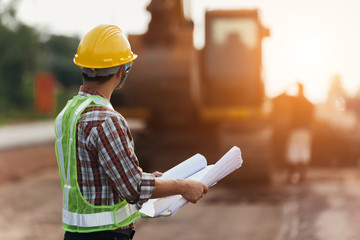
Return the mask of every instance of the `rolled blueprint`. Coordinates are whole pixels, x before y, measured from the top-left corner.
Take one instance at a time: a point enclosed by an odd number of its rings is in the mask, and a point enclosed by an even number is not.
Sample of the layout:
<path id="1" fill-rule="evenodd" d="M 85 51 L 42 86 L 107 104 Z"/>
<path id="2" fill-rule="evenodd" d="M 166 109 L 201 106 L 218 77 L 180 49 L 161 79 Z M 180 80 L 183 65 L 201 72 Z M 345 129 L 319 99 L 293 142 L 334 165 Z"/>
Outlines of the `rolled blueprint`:
<path id="1" fill-rule="evenodd" d="M 241 152 L 240 148 L 233 146 L 218 162 L 217 160 L 216 164 L 199 180 L 208 186 L 211 186 L 215 184 L 220 180 L 237 169 L 241 166 L 243 161 L 242 159 Z"/>
<path id="2" fill-rule="evenodd" d="M 202 182 L 209 187 L 213 186 L 220 180 L 241 166 L 242 163 L 241 152 L 238 147 L 234 146 L 217 162 L 213 165 L 206 166 L 206 160 L 201 154 L 197 154 L 185 161 L 164 173 L 162 178 L 169 179 L 181 178 L 197 180 Z M 151 199 L 140 208 L 140 213 L 145 217 L 169 216 L 174 214 L 188 202 L 180 195 L 176 195 L 158 199 Z"/>
<path id="3" fill-rule="evenodd" d="M 219 161 L 217 161 L 215 165 L 210 165 L 200 172 L 193 176 L 189 177 L 189 179 L 199 180 L 209 187 L 213 186 L 220 180 L 237 169 L 242 165 L 242 161 L 241 152 L 238 147 L 235 146 L 229 150 Z M 175 202 L 171 205 L 170 210 L 172 215 L 174 214 L 188 202 L 187 200 L 182 197 Z"/>
<path id="4" fill-rule="evenodd" d="M 160 177 L 158 178 L 167 179 L 183 179 L 187 178 L 192 175 L 201 170 L 207 166 L 207 162 L 206 158 L 202 155 L 201 154 L 197 154 L 184 161 L 172 168 L 168 170 Z"/>
<path id="5" fill-rule="evenodd" d="M 207 164 L 206 158 L 202 154 L 197 154 L 179 164 L 165 172 L 160 178 L 165 179 L 185 179 L 194 174 L 205 168 Z M 172 214 L 168 210 L 171 205 L 181 197 L 180 195 L 174 195 L 176 196 L 171 196 L 163 198 L 155 199 L 151 199 L 143 205 L 140 211 L 141 214 L 147 217 L 155 217 L 160 215 L 164 216 Z"/>

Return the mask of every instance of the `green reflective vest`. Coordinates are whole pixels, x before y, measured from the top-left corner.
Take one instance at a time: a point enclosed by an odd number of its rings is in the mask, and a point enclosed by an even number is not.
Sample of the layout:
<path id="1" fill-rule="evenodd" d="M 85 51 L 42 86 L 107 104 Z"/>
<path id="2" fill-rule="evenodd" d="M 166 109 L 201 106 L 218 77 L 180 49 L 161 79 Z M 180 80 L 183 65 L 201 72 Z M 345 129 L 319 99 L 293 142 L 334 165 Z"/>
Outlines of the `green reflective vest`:
<path id="1" fill-rule="evenodd" d="M 82 196 L 77 179 L 76 140 L 76 134 L 77 122 L 84 109 L 92 103 L 104 106 L 108 108 L 113 109 L 110 103 L 102 97 L 93 95 L 89 97 L 84 97 L 76 96 L 67 103 L 65 107 L 57 117 L 55 123 L 56 141 L 55 146 L 57 159 L 61 180 L 61 184 L 63 192 L 63 210 L 62 214 L 63 224 L 63 230 L 73 232 L 89 232 L 109 230 L 113 230 L 122 227 L 127 226 L 136 220 L 140 218 L 140 214 L 135 205 L 129 204 L 125 200 L 117 204 L 109 206 L 96 206 L 90 203 Z"/>

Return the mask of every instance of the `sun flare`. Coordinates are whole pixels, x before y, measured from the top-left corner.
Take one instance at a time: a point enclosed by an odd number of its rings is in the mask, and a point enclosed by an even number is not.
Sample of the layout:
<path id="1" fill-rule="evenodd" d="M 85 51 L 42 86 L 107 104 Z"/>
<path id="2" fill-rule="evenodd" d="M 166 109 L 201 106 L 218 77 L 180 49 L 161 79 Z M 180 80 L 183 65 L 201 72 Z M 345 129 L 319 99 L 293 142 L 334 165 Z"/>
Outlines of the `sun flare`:
<path id="1" fill-rule="evenodd" d="M 300 35 L 300 34 L 294 38 L 289 46 L 289 59 L 292 65 L 299 71 L 309 71 L 315 68 L 321 67 L 321 63 L 326 61 L 326 55 L 324 49 L 324 43 L 320 39 L 320 37 L 312 36 Z"/>
<path id="2" fill-rule="evenodd" d="M 327 80 L 325 76 L 329 76 L 334 73 L 335 69 L 328 67 L 332 65 L 332 60 L 330 56 L 331 48 L 326 40 L 326 36 L 321 35 L 319 32 L 305 31 L 296 31 L 283 37 L 285 40 L 283 46 L 283 53 L 282 57 L 286 60 L 286 67 L 282 70 L 287 72 L 288 80 L 288 87 L 294 83 L 300 81 L 304 83 L 305 89 L 305 93 L 314 100 L 324 99 L 326 92 L 325 86 L 327 85 Z"/>

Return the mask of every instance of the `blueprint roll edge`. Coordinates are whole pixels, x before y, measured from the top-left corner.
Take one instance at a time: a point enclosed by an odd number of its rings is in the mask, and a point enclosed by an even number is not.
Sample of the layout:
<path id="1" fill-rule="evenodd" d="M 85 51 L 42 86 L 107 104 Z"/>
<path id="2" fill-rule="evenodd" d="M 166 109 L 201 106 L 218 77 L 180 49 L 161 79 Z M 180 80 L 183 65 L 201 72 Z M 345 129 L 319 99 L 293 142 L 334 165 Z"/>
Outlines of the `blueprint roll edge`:
<path id="1" fill-rule="evenodd" d="M 192 179 L 201 181 L 202 182 L 209 187 L 213 186 L 219 181 L 237 169 L 240 168 L 243 162 L 240 147 L 234 146 L 219 160 L 199 179 L 193 178 Z M 178 201 L 174 202 L 170 209 L 169 209 L 173 215 L 185 205 L 189 202 L 182 197 Z"/>
<path id="2" fill-rule="evenodd" d="M 193 156 L 182 162 L 170 169 L 163 173 L 163 175 L 158 178 L 163 179 L 184 179 L 189 177 L 190 176 L 203 169 L 207 166 L 207 162 L 206 158 L 202 155 L 198 153 Z"/>
<path id="3" fill-rule="evenodd" d="M 212 186 L 216 184 L 217 182 L 231 173 L 237 169 L 240 168 L 243 162 L 240 148 L 236 146 L 233 146 L 221 159 L 216 162 L 214 166 L 210 169 L 208 173 L 203 176 L 200 180 L 202 182 L 208 186 Z"/>

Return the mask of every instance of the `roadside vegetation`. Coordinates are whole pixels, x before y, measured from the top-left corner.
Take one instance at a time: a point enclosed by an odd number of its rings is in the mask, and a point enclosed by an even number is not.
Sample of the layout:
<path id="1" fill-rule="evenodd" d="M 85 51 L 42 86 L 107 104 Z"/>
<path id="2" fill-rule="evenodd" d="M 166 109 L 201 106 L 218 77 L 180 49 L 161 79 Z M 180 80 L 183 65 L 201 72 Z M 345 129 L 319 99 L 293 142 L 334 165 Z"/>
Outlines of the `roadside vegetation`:
<path id="1" fill-rule="evenodd" d="M 77 66 L 73 64 L 72 59 L 79 42 L 79 37 L 75 36 L 70 36 L 54 35 L 37 29 L 18 20 L 16 13 L 17 1 L 11 1 L 9 4 L 0 8 L 0 124 L 4 124 L 19 121 L 28 121 L 55 117 L 57 111 L 64 106 L 66 100 L 77 92 L 81 79 Z M 37 74 L 44 72 L 53 74 L 56 80 L 56 96 L 54 96 L 56 105 L 53 112 L 41 113 L 35 111 L 34 104 L 34 80 Z"/>

